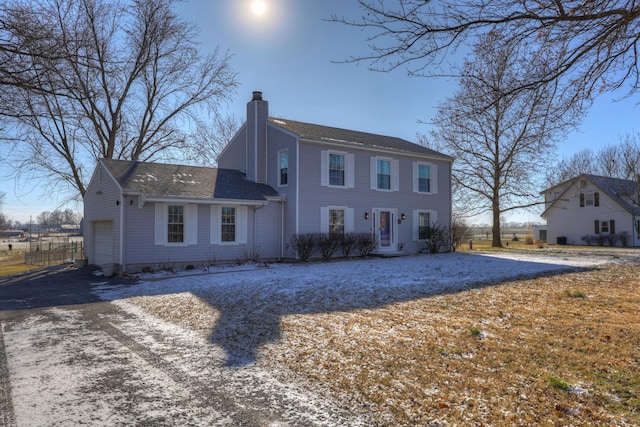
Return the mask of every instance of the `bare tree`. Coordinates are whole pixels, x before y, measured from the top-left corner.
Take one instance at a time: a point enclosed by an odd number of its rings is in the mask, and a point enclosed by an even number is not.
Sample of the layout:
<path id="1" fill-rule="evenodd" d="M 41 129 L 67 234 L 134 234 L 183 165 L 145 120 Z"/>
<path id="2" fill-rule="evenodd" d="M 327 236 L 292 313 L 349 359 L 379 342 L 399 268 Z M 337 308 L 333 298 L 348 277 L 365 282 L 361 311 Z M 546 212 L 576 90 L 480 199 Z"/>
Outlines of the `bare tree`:
<path id="1" fill-rule="evenodd" d="M 571 179 L 581 174 L 596 174 L 597 169 L 596 164 L 596 157 L 592 149 L 586 148 L 568 157 L 560 159 L 560 160 L 546 169 L 546 187 L 552 187 L 560 183 Z"/>
<path id="2" fill-rule="evenodd" d="M 0 191 L 0 229 L 4 229 L 7 225 L 9 221 L 8 220 L 5 215 L 2 211 L 2 209 L 6 195 L 6 193 Z"/>
<path id="3" fill-rule="evenodd" d="M 574 86 L 575 94 L 581 93 L 587 95 L 605 90 L 617 89 L 626 84 L 631 93 L 640 89 L 640 44 L 640 6 L 636 1 L 622 0 L 550 0 L 546 1 L 518 0 L 400 0 L 394 1 L 358 0 L 363 15 L 355 20 L 334 16 L 332 20 L 367 30 L 370 53 L 351 58 L 351 61 L 368 61 L 372 69 L 384 71 L 406 66 L 412 75 L 434 75 L 445 58 L 462 46 L 470 39 L 494 30 L 500 30 L 511 36 L 501 41 L 503 48 L 513 43 L 529 46 L 546 45 L 553 50 L 557 66 L 545 69 L 543 74 L 531 74 L 511 91 L 546 83 L 564 77 Z"/>
<path id="4" fill-rule="evenodd" d="M 218 157 L 226 145 L 228 144 L 238 131 L 241 125 L 240 120 L 233 115 L 216 115 L 213 119 L 213 123 L 208 121 L 198 120 L 196 124 L 196 131 L 194 137 L 195 142 L 190 149 L 188 156 L 195 163 L 204 166 L 216 166 Z"/>
<path id="5" fill-rule="evenodd" d="M 14 140 L 13 160 L 18 178 L 41 178 L 51 185 L 65 184 L 68 191 L 78 196 L 84 195 L 88 177 L 97 158 L 141 160 L 181 158 L 196 139 L 187 130 L 204 113 L 215 113 L 220 101 L 229 97 L 237 85 L 235 74 L 231 69 L 228 54 L 217 51 L 207 56 L 201 55 L 195 42 L 195 29 L 172 11 L 176 0 L 8 0 L 0 6 L 0 114 L 12 122 L 0 137 L 6 141 Z"/>
<path id="6" fill-rule="evenodd" d="M 454 95 L 440 104 L 434 122 L 436 126 L 434 138 L 443 142 L 449 153 L 455 157 L 452 173 L 455 188 L 463 195 L 468 213 L 477 214 L 488 211 L 493 215 L 492 246 L 501 247 L 500 228 L 502 214 L 508 211 L 536 206 L 540 202 L 537 195 L 540 187 L 539 177 L 550 162 L 549 157 L 555 147 L 555 142 L 577 124 L 583 112 L 571 99 L 562 97 L 555 82 L 516 92 L 509 90 L 521 81 L 521 75 L 538 72 L 554 65 L 541 51 L 533 52 L 520 45 L 511 45 L 509 50 L 503 50 L 501 40 L 508 35 L 494 31 L 481 38 L 474 48 L 475 56 L 467 60 L 461 72 L 460 87 Z"/>

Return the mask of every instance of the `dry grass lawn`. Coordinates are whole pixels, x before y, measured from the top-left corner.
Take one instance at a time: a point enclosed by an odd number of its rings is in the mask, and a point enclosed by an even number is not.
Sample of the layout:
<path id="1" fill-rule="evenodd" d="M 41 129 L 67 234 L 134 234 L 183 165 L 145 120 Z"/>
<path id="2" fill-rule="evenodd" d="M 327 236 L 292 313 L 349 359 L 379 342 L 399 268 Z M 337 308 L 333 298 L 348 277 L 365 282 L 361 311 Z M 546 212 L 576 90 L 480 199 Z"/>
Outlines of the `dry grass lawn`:
<path id="1" fill-rule="evenodd" d="M 640 264 L 616 264 L 602 269 L 484 286 L 466 291 L 398 303 L 378 309 L 285 316 L 281 318 L 282 339 L 262 347 L 258 362 L 284 378 L 302 381 L 318 391 L 332 394 L 376 426 L 426 426 L 457 425 L 471 426 L 640 425 Z M 154 313 L 196 329 L 209 330 L 217 318 L 218 312 L 190 295 L 176 299 L 165 296 L 132 299 Z"/>
<path id="2" fill-rule="evenodd" d="M 25 257 L 24 253 L 17 251 L 0 251 L 0 277 L 7 276 L 20 273 L 31 270 L 35 268 L 40 268 L 34 266 L 25 264 Z"/>

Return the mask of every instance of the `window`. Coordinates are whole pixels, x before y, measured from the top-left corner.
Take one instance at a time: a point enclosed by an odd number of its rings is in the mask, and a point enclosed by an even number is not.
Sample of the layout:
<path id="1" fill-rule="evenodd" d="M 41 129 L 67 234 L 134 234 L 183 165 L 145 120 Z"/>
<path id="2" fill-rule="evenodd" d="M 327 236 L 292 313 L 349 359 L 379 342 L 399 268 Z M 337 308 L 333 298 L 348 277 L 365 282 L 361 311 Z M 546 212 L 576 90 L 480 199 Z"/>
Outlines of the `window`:
<path id="1" fill-rule="evenodd" d="M 599 192 L 588 192 L 590 193 L 581 192 L 579 196 L 580 198 L 580 207 L 591 206 L 599 206 Z"/>
<path id="2" fill-rule="evenodd" d="M 615 234 L 615 220 L 603 221 L 596 220 L 594 221 L 595 229 L 595 234 L 605 233 L 614 234 Z"/>
<path id="3" fill-rule="evenodd" d="M 601 221 L 600 230 L 603 233 L 608 233 L 609 231 L 609 222 L 607 221 Z"/>
<path id="4" fill-rule="evenodd" d="M 377 189 L 384 189 L 391 190 L 391 164 L 390 160 L 385 160 L 377 159 Z"/>
<path id="5" fill-rule="evenodd" d="M 418 212 L 418 240 L 426 240 L 429 238 L 430 226 L 430 212 Z"/>
<path id="6" fill-rule="evenodd" d="M 332 234 L 343 235 L 345 228 L 345 209 L 329 209 L 329 233 Z"/>
<path id="7" fill-rule="evenodd" d="M 235 242 L 236 238 L 236 209 L 233 207 L 222 207 L 221 230 L 221 242 Z"/>
<path id="8" fill-rule="evenodd" d="M 430 166 L 428 165 L 418 164 L 418 192 L 430 192 Z"/>
<path id="9" fill-rule="evenodd" d="M 350 153 L 323 150 L 321 153 L 321 185 L 342 188 L 355 188 L 355 155 Z"/>
<path id="10" fill-rule="evenodd" d="M 197 227 L 198 207 L 194 204 L 177 204 L 155 203 L 154 232 L 154 245 L 161 245 L 184 246 L 197 244 Z"/>
<path id="11" fill-rule="evenodd" d="M 279 165 L 278 186 L 284 186 L 288 185 L 288 150 L 283 150 L 278 153 L 279 161 Z"/>
<path id="12" fill-rule="evenodd" d="M 338 186 L 345 186 L 345 155 L 341 154 L 329 153 L 329 185 Z"/>
<path id="13" fill-rule="evenodd" d="M 168 205 L 168 224 L 167 243 L 180 243 L 184 242 L 184 218 L 184 206 L 178 205 Z"/>

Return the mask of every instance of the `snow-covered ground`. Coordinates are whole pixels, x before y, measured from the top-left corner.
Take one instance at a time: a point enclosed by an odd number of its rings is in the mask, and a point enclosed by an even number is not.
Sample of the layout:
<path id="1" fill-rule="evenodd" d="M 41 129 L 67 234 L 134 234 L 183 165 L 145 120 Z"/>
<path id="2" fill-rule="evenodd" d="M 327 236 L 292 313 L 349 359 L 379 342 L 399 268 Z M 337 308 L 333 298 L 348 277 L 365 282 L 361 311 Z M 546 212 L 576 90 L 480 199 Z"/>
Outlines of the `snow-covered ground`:
<path id="1" fill-rule="evenodd" d="M 284 382 L 260 362 L 260 350 L 281 338 L 280 324 L 283 316 L 381 307 L 396 302 L 467 289 L 474 286 L 525 277 L 556 274 L 614 263 L 639 261 L 640 251 L 547 251 L 524 253 L 458 253 L 297 264 L 222 266 L 176 274 L 167 272 L 143 275 L 134 285 L 108 286 L 97 277 L 92 289 L 114 309 L 91 317 L 79 307 L 49 309 L 20 323 L 1 324 L 10 376 L 16 425 L 72 425 L 84 423 L 95 425 L 134 424 L 175 425 L 233 425 L 244 419 L 241 413 L 246 410 L 261 425 L 365 425 L 367 421 L 344 412 L 346 406 L 297 385 Z"/>

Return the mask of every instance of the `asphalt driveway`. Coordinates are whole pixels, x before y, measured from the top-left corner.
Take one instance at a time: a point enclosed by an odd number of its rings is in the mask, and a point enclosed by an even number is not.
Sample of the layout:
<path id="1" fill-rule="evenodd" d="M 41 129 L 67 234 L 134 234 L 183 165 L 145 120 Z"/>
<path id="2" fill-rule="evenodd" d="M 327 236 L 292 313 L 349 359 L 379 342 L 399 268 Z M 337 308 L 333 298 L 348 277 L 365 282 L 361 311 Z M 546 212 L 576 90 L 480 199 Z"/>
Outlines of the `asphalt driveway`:
<path id="1" fill-rule="evenodd" d="M 361 423 L 319 396 L 313 396 L 291 384 L 282 383 L 257 366 L 224 367 L 224 354 L 199 337 L 169 325 L 143 319 L 111 302 L 102 301 L 92 293 L 92 288 L 136 286 L 133 280 L 95 276 L 91 267 L 80 269 L 51 268 L 0 280 L 0 426 L 101 425 L 137 425 L 302 426 L 357 425 Z"/>

